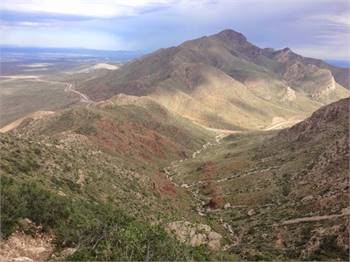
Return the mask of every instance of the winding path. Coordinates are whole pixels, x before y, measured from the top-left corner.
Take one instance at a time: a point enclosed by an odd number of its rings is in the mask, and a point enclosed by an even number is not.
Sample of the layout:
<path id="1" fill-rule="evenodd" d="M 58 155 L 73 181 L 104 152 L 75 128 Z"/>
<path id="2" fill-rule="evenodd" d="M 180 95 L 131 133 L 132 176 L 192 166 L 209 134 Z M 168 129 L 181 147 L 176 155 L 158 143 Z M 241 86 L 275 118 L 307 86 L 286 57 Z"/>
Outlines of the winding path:
<path id="1" fill-rule="evenodd" d="M 34 81 L 43 82 L 51 84 L 63 84 L 65 85 L 64 92 L 68 93 L 72 93 L 79 96 L 80 98 L 80 102 L 92 104 L 94 104 L 96 103 L 87 96 L 87 95 L 80 92 L 74 89 L 73 84 L 68 82 L 64 82 L 58 81 L 47 80 L 37 77 L 29 79 L 32 81 Z"/>
<path id="2" fill-rule="evenodd" d="M 73 84 L 66 82 L 66 86 L 64 90 L 64 91 L 68 93 L 69 92 L 73 93 L 74 94 L 78 94 L 76 95 L 80 96 L 80 101 L 84 103 L 96 103 L 90 99 L 87 95 L 82 93 L 78 91 L 73 88 Z"/>

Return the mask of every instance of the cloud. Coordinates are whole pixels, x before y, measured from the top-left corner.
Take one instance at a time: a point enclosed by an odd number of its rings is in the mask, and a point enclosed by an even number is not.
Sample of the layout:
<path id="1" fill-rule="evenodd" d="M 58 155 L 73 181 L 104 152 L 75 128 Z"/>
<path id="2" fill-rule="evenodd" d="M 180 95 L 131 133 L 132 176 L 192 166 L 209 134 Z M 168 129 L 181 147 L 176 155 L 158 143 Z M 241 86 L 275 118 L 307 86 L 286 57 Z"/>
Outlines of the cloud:
<path id="1" fill-rule="evenodd" d="M 23 22 L 19 22 L 18 25 L 21 26 L 25 26 L 34 27 L 41 26 L 44 24 L 42 23 L 27 21 L 21 21 Z"/>
<path id="2" fill-rule="evenodd" d="M 47 13 L 67 15 L 71 15 L 92 17 L 107 18 L 121 16 L 129 16 L 138 14 L 140 12 L 144 12 L 149 8 L 153 8 L 156 6 L 164 5 L 173 2 L 168 0 L 2 0 L 0 6 L 0 10 L 33 13 Z"/>
<path id="3" fill-rule="evenodd" d="M 35 35 L 37 42 L 43 44 L 48 43 L 53 44 L 49 36 L 56 39 L 56 31 L 60 32 L 61 41 L 57 42 L 60 46 L 67 46 L 78 45 L 79 37 L 70 32 L 75 31 L 85 35 L 78 46 L 86 46 L 92 43 L 100 48 L 104 47 L 152 51 L 159 48 L 176 45 L 186 40 L 213 34 L 228 27 L 241 32 L 247 36 L 248 40 L 257 45 L 263 47 L 282 48 L 288 46 L 294 50 L 298 50 L 304 55 L 330 59 L 349 58 L 348 54 L 350 18 L 350 9 L 348 0 L 283 0 L 283 4 L 278 0 L 2 0 L 0 4 L 2 28 L 7 28 L 7 35 L 16 32 L 36 31 Z M 12 43 L 30 44 L 36 42 L 32 39 L 26 39 L 17 35 L 11 38 Z M 106 43 L 93 39 L 99 35 Z M 74 37 L 74 44 L 70 41 Z M 91 41 L 87 40 L 90 35 Z"/>
<path id="4" fill-rule="evenodd" d="M 336 46 L 322 45 L 309 45 L 304 47 L 298 48 L 294 48 L 293 51 L 304 56 L 326 60 L 346 60 L 350 61 L 350 53 L 348 47 L 343 46 L 343 47 Z"/>
<path id="5" fill-rule="evenodd" d="M 328 21 L 328 23 L 333 25 L 336 26 L 350 26 L 350 14 L 348 13 L 342 13 L 344 14 L 334 15 L 329 15 L 317 16 L 313 18 L 316 20 L 323 20 Z"/>
<path id="6" fill-rule="evenodd" d="M 310 34 L 305 42 L 296 43 L 294 46 L 296 51 L 307 56 L 320 58 L 323 59 L 329 59 L 350 60 L 350 10 L 348 5 L 343 5 L 344 8 L 340 8 L 331 12 L 328 10 L 323 10 L 316 14 L 307 16 L 300 18 L 296 26 L 301 31 L 309 32 Z"/>

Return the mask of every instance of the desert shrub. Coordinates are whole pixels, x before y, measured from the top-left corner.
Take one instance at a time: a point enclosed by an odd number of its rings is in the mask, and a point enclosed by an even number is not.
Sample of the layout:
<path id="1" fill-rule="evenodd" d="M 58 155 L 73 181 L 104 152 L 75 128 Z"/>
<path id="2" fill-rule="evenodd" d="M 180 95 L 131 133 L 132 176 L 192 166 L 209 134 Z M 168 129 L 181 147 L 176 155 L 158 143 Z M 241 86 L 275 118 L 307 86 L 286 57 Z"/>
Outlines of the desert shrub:
<path id="1" fill-rule="evenodd" d="M 328 236 L 324 236 L 321 240 L 321 244 L 319 248 L 315 253 L 311 255 L 309 259 L 312 260 L 316 260 L 325 261 L 334 260 L 340 257 L 342 259 L 346 262 L 349 258 L 349 249 L 344 249 L 340 247 L 337 243 L 337 235 L 326 235 Z"/>
<path id="2" fill-rule="evenodd" d="M 35 156 L 27 152 L 21 152 L 17 150 L 18 151 L 11 152 L 7 152 L 7 155 L 2 156 L 1 162 L 0 165 L 3 170 L 7 173 L 18 174 L 27 173 L 33 171 L 34 171 L 40 168 L 40 165 L 35 158 Z"/>
<path id="3" fill-rule="evenodd" d="M 86 135 L 96 135 L 97 133 L 97 128 L 92 125 L 88 124 L 84 124 L 86 125 L 83 125 L 78 128 L 77 128 L 76 132 L 79 134 Z"/>
<path id="4" fill-rule="evenodd" d="M 57 194 L 46 189 L 34 182 L 17 181 L 12 177 L 2 176 L 1 181 L 1 232 L 3 237 L 8 237 L 17 227 L 21 219 L 28 218 L 37 224 L 42 225 L 44 230 L 52 231 L 54 236 L 54 243 L 58 249 L 66 247 L 78 247 L 77 251 L 67 259 L 72 261 L 101 260 L 124 260 L 128 261 L 159 260 L 209 260 L 211 255 L 206 247 L 189 248 L 183 245 L 170 235 L 160 226 L 152 226 L 148 223 L 136 220 L 108 203 L 91 203 L 86 200 L 75 200 Z"/>
<path id="5" fill-rule="evenodd" d="M 4 237 L 6 237 L 14 231 L 18 223 L 21 218 L 28 218 L 38 224 L 43 225 L 44 229 L 54 228 L 65 219 L 67 219 L 69 214 L 69 210 L 63 197 L 53 194 L 48 191 L 42 189 L 41 187 L 34 183 L 23 183 L 25 182 L 18 183 L 12 178 L 4 176 L 1 179 L 1 232 Z"/>
<path id="6" fill-rule="evenodd" d="M 2 237 L 6 237 L 14 231 L 17 224 L 17 218 L 24 216 L 25 212 L 25 203 L 22 201 L 19 188 L 13 185 L 14 180 L 10 180 L 5 177 L 1 177 L 1 213 L 1 233 Z"/>

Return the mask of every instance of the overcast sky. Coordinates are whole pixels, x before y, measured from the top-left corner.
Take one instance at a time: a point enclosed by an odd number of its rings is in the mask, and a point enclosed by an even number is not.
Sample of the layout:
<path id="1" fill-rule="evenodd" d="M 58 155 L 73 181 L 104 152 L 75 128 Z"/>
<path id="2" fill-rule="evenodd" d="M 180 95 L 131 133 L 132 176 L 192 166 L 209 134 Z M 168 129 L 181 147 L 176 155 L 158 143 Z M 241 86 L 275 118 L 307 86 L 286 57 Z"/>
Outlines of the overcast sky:
<path id="1" fill-rule="evenodd" d="M 325 59 L 350 60 L 350 11 L 349 0 L 1 0 L 0 5 L 1 14 L 0 21 L 0 44 L 49 47 L 80 47 L 98 49 L 151 51 L 163 47 L 176 45 L 186 40 L 215 33 L 227 28 L 231 28 L 246 35 L 249 41 L 261 47 L 283 48 L 287 46 L 303 55 Z"/>

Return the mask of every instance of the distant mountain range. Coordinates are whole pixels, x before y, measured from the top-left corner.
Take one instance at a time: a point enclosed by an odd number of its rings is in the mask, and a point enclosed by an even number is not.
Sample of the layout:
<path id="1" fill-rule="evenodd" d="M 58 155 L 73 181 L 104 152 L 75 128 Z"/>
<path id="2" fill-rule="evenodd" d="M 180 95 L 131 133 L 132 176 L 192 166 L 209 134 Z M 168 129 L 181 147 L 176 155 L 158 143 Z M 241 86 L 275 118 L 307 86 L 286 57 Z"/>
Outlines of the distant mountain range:
<path id="1" fill-rule="evenodd" d="M 117 59 L 121 61 L 127 61 L 135 58 L 140 56 L 145 53 L 141 51 L 111 50 L 100 50 L 80 48 L 61 48 L 39 47 L 25 47 L 17 46 L 1 45 L 0 48 L 2 55 L 12 54 L 15 53 L 20 54 L 31 55 L 35 56 L 39 54 L 43 54 L 48 58 L 53 55 L 58 56 L 86 56 L 106 58 L 110 58 Z"/>
<path id="2" fill-rule="evenodd" d="M 325 60 L 326 63 L 336 66 L 344 68 L 350 68 L 350 61 L 348 60 Z"/>

